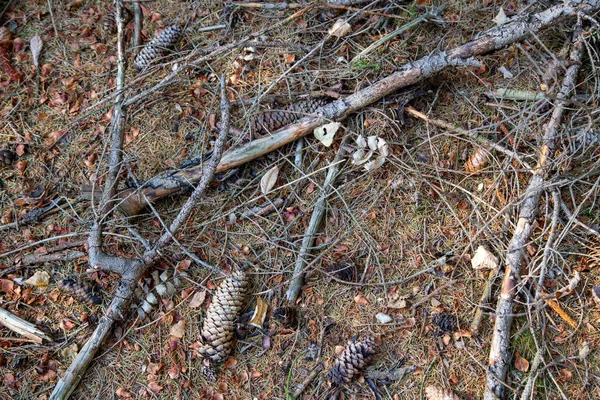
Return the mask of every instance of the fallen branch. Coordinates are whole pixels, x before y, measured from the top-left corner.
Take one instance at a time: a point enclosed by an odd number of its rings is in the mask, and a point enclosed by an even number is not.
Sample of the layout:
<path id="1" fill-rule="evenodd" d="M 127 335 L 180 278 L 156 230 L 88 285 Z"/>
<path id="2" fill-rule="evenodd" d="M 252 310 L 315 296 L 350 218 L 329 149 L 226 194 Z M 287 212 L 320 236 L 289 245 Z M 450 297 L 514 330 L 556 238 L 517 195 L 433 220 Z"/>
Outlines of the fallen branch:
<path id="1" fill-rule="evenodd" d="M 505 380 L 507 369 L 510 359 L 509 349 L 510 345 L 510 333 L 513 317 L 514 299 L 519 287 L 521 266 L 525 248 L 532 230 L 539 203 L 540 197 L 544 189 L 546 171 L 551 167 L 557 133 L 569 96 L 574 89 L 579 69 L 583 46 L 583 39 L 580 35 L 580 27 L 575 33 L 576 40 L 569 58 L 576 63 L 567 69 L 550 121 L 546 127 L 538 162 L 524 196 L 515 230 L 507 250 L 506 259 L 506 269 L 496 310 L 496 317 L 493 337 L 490 350 L 488 371 L 486 378 L 485 400 L 492 400 L 505 397 Z"/>
<path id="2" fill-rule="evenodd" d="M 18 317 L 6 310 L 0 307 L 0 324 L 13 331 L 37 343 L 41 343 L 45 340 L 50 342 L 52 339 L 34 325 L 33 324 Z"/>
<path id="3" fill-rule="evenodd" d="M 222 172 L 240 165 L 264 155 L 300 138 L 311 132 L 325 120 L 340 120 L 352 113 L 363 108 L 400 89 L 412 85 L 432 76 L 450 66 L 459 66 L 472 65 L 474 61 L 473 57 L 488 53 L 524 39 L 550 25 L 581 12 L 588 12 L 600 8 L 600 0 L 575 0 L 568 3 L 562 3 L 539 13 L 515 18 L 503 25 L 495 27 L 478 35 L 476 39 L 448 51 L 439 51 L 408 64 L 389 76 L 345 98 L 334 101 L 318 111 L 323 118 L 313 117 L 305 118 L 297 123 L 284 128 L 266 137 L 260 138 L 225 153 L 221 162 L 217 168 L 217 172 Z M 129 215 L 137 215 L 147 206 L 146 201 L 153 202 L 165 197 L 184 190 L 200 179 L 204 167 L 202 164 L 185 170 L 175 170 L 160 174 L 152 178 L 140 189 L 123 191 L 120 195 L 121 199 L 120 210 Z M 176 75 L 175 71 L 153 88 L 128 100 L 125 104 L 130 104 L 167 85 Z M 307 11 L 303 9 L 297 13 Z"/>
<path id="4" fill-rule="evenodd" d="M 324 367 L 323 363 L 319 363 L 309 374 L 303 382 L 297 385 L 297 387 L 292 396 L 294 400 L 295 399 L 299 397 L 316 377 L 320 374 Z"/>
<path id="5" fill-rule="evenodd" d="M 71 251 L 71 252 L 48 254 L 31 254 L 27 255 L 22 258 L 22 265 L 30 265 L 48 262 L 65 261 L 69 261 L 78 259 L 87 255 L 86 253 L 79 251 Z"/>
<path id="6" fill-rule="evenodd" d="M 304 283 L 305 270 L 308 263 L 307 257 L 311 250 L 318 229 L 324 216 L 328 198 L 333 190 L 333 185 L 337 177 L 340 170 L 340 166 L 343 162 L 346 153 L 345 146 L 348 136 L 342 142 L 336 155 L 330 165 L 322 189 L 322 191 L 314 207 L 309 224 L 304 235 L 299 254 L 296 260 L 294 272 L 286 295 L 287 301 L 293 304 L 296 300 Z"/>
<path id="7" fill-rule="evenodd" d="M 141 34 L 143 23 L 143 16 L 141 7 L 138 0 L 133 0 L 134 18 L 134 22 L 133 45 L 133 52 L 136 56 L 138 54 L 142 44 L 141 38 Z"/>

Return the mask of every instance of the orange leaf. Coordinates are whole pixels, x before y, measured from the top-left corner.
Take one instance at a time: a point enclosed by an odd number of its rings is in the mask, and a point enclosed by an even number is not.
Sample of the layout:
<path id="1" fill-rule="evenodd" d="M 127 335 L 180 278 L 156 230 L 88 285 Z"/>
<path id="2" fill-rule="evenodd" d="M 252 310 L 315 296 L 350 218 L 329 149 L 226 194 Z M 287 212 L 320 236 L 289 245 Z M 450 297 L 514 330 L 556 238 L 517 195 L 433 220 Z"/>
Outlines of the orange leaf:
<path id="1" fill-rule="evenodd" d="M 358 304 L 365 305 L 365 306 L 370 304 L 370 303 L 362 294 L 358 294 L 358 295 L 354 297 L 354 301 Z"/>
<path id="2" fill-rule="evenodd" d="M 516 369 L 522 372 L 527 372 L 529 368 L 529 361 L 519 355 L 519 353 L 515 353 L 515 360 L 514 365 Z"/>

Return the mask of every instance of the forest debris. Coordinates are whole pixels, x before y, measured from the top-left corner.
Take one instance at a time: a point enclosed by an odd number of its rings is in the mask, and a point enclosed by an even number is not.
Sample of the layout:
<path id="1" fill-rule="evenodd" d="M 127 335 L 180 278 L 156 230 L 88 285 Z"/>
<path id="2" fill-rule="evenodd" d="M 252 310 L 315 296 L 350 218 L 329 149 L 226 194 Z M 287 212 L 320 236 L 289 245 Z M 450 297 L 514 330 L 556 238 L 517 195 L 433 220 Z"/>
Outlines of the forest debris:
<path id="1" fill-rule="evenodd" d="M 149 65 L 166 55 L 173 46 L 179 41 L 183 34 L 183 28 L 178 25 L 171 25 L 159 34 L 146 45 L 139 53 L 135 59 L 134 64 L 135 68 L 139 71 L 146 69 Z"/>
<path id="2" fill-rule="evenodd" d="M 17 155 L 12 151 L 7 149 L 1 149 L 0 152 L 0 166 L 4 165 L 9 166 L 17 159 Z"/>
<path id="3" fill-rule="evenodd" d="M 261 179 L 260 184 L 261 192 L 265 195 L 270 192 L 275 185 L 278 179 L 279 169 L 277 165 L 274 165 L 270 170 L 265 173 Z"/>
<path id="4" fill-rule="evenodd" d="M 375 316 L 378 322 L 382 324 L 386 324 L 392 321 L 393 319 L 390 315 L 380 312 Z"/>
<path id="5" fill-rule="evenodd" d="M 330 147 L 333 142 L 334 137 L 341 125 L 341 123 L 337 122 L 333 122 L 321 126 L 317 128 L 315 128 L 314 133 L 315 137 L 326 147 Z"/>
<path id="6" fill-rule="evenodd" d="M 437 387 L 433 386 L 427 386 L 425 390 L 425 396 L 427 400 L 460 400 L 460 398 L 454 394 L 451 390 Z"/>
<path id="7" fill-rule="evenodd" d="M 263 205 L 259 205 L 246 210 L 242 213 L 241 218 L 250 218 L 256 216 L 266 216 L 273 212 L 279 208 L 284 204 L 284 198 L 279 197 L 272 201 L 268 201 Z M 235 214 L 231 214 L 235 216 Z"/>
<path id="8" fill-rule="evenodd" d="M 26 284 L 36 287 L 44 287 L 48 286 L 50 278 L 50 275 L 45 271 L 36 271 L 30 278 L 23 282 Z"/>
<path id="9" fill-rule="evenodd" d="M 69 278 L 71 279 L 65 279 L 59 282 L 59 288 L 80 302 L 90 305 L 98 305 L 103 302 L 103 298 L 99 289 L 91 281 Z"/>
<path id="10" fill-rule="evenodd" d="M 235 329 L 234 322 L 237 318 L 244 304 L 244 300 L 248 281 L 247 275 L 241 270 L 237 270 L 232 275 L 221 282 L 218 289 L 213 298 L 205 317 L 201 333 L 202 346 L 199 351 L 204 358 L 217 362 L 223 361 L 229 354 L 233 346 L 234 330 Z"/>
<path id="11" fill-rule="evenodd" d="M 500 9 L 498 13 L 493 20 L 494 23 L 498 26 L 505 24 L 509 19 L 510 18 L 507 18 L 505 11 L 504 12 L 503 7 L 500 7 Z"/>
<path id="12" fill-rule="evenodd" d="M 30 40 L 30 49 L 32 54 L 33 62 L 33 63 L 36 68 L 39 66 L 39 57 L 41 53 L 41 51 L 43 47 L 43 41 L 39 35 L 34 35 Z"/>
<path id="13" fill-rule="evenodd" d="M 465 164 L 465 168 L 469 173 L 474 174 L 484 169 L 489 163 L 490 155 L 488 148 L 484 147 L 477 147 L 469 158 Z"/>
<path id="14" fill-rule="evenodd" d="M 0 324 L 13 331 L 37 343 L 42 343 L 44 339 L 51 342 L 51 338 L 31 323 L 22 319 L 11 313 L 3 308 L 0 308 Z"/>
<path id="15" fill-rule="evenodd" d="M 357 165 L 364 165 L 364 168 L 368 171 L 372 171 L 382 166 L 390 152 L 388 144 L 383 138 L 376 136 L 369 136 L 366 141 L 362 135 L 359 135 L 356 139 L 356 143 L 358 148 L 352 155 L 353 159 L 352 164 Z M 377 157 L 374 161 L 369 161 L 375 153 L 379 153 Z"/>
<path id="16" fill-rule="evenodd" d="M 574 329 L 576 329 L 578 325 L 576 321 L 575 321 L 563 310 L 558 301 L 557 301 L 553 299 L 549 299 L 545 300 L 549 307 L 558 314 L 560 318 L 561 318 L 570 326 Z"/>
<path id="17" fill-rule="evenodd" d="M 594 285 L 592 289 L 592 295 L 593 299 L 597 306 L 598 307 L 600 307 L 600 286 L 596 285 Z"/>
<path id="18" fill-rule="evenodd" d="M 476 270 L 487 269 L 497 269 L 499 261 L 497 257 L 490 252 L 483 246 L 479 246 L 476 251 L 471 260 L 472 267 Z"/>
<path id="19" fill-rule="evenodd" d="M 328 34 L 339 38 L 344 36 L 349 32 L 351 31 L 351 27 L 350 25 L 346 20 L 342 19 L 338 19 L 334 24 L 328 31 Z"/>
<path id="20" fill-rule="evenodd" d="M 337 359 L 334 365 L 327 375 L 328 381 L 335 385 L 342 385 L 350 382 L 366 368 L 371 361 L 372 357 L 376 352 L 376 346 L 374 338 L 368 337 L 360 341 L 349 341 L 347 346 Z"/>
<path id="21" fill-rule="evenodd" d="M 248 325 L 253 326 L 257 328 L 262 329 L 266 316 L 268 308 L 268 304 L 259 296 L 257 299 L 257 301 L 253 315 L 251 319 L 248 323 Z"/>

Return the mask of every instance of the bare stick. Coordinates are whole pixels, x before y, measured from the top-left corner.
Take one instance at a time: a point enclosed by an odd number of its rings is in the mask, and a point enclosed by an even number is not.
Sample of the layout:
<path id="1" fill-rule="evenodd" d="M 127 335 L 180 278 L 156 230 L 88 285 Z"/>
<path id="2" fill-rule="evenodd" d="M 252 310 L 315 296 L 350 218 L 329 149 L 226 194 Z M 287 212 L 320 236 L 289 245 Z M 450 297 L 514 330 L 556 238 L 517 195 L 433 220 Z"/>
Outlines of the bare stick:
<path id="1" fill-rule="evenodd" d="M 555 139 L 569 96 L 574 89 L 579 69 L 583 45 L 583 40 L 579 35 L 581 29 L 577 29 L 576 35 L 577 39 L 570 54 L 570 59 L 577 62 L 567 69 L 551 118 L 545 130 L 542 146 L 539 157 L 538 162 L 524 196 L 515 230 L 507 250 L 506 259 L 506 269 L 496 310 L 496 318 L 490 352 L 484 399 L 489 400 L 504 398 L 505 388 L 504 382 L 509 362 L 510 333 L 513 315 L 514 301 L 519 285 L 523 252 L 532 230 L 541 195 L 544 189 L 544 176 L 546 171 L 551 165 L 554 152 Z"/>
<path id="2" fill-rule="evenodd" d="M 484 308 L 490 303 L 492 295 L 492 288 L 498 274 L 499 270 L 497 267 L 489 272 L 488 280 L 487 280 L 485 288 L 480 299 L 479 303 L 472 321 L 470 325 L 470 331 L 472 335 L 476 336 L 479 332 L 480 327 L 483 320 L 484 312 Z"/>
<path id="3" fill-rule="evenodd" d="M 325 119 L 342 119 L 354 112 L 367 106 L 400 89 L 414 84 L 439 72 L 448 67 L 470 65 L 474 56 L 481 55 L 501 48 L 524 39 L 536 32 L 567 17 L 575 15 L 579 12 L 591 11 L 600 8 L 600 0 L 575 0 L 568 3 L 563 3 L 536 14 L 523 16 L 479 34 L 474 40 L 448 51 L 439 51 L 406 65 L 393 74 L 350 96 L 334 101 L 318 111 Z M 200 179 L 204 166 L 200 165 L 185 170 L 162 173 L 148 180 L 146 185 L 138 191 L 128 190 L 121 194 L 122 201 L 120 209 L 127 214 L 134 215 L 139 214 L 146 207 L 146 199 L 152 202 L 183 190 Z M 266 137 L 261 138 L 225 153 L 221 162 L 217 168 L 217 172 L 222 172 L 245 163 L 279 148 L 306 135 L 323 122 L 322 118 L 310 117 L 284 128 Z M 156 86 L 136 96 L 136 101 L 146 97 L 152 92 L 169 84 L 176 75 L 174 71 Z M 132 104 L 133 97 L 125 103 Z"/>
<path id="4" fill-rule="evenodd" d="M 31 254 L 27 255 L 22 258 L 22 265 L 29 265 L 57 261 L 69 261 L 78 259 L 87 255 L 86 253 L 79 251 L 73 251 L 71 252 L 62 253 L 46 254 Z"/>
<path id="5" fill-rule="evenodd" d="M 4 309 L 0 307 L 0 324 L 13 331 L 32 340 L 36 343 L 41 343 L 45 340 L 50 342 L 52 339 L 30 322 L 24 320 Z"/>
<path id="6" fill-rule="evenodd" d="M 134 22 L 133 45 L 133 53 L 136 54 L 139 52 L 142 43 L 141 40 L 141 34 L 143 23 L 143 16 L 141 7 L 138 0 L 133 1 L 134 17 Z"/>
<path id="7" fill-rule="evenodd" d="M 320 373 L 324 368 L 324 367 L 323 363 L 319 363 L 311 372 L 302 383 L 298 385 L 292 396 L 295 399 L 299 397 L 315 378 L 315 377 L 319 375 Z"/>
<path id="8" fill-rule="evenodd" d="M 340 143 L 340 147 L 330 166 L 323 185 L 322 192 L 317 201 L 314 207 L 309 224 L 304 235 L 301 247 L 295 265 L 294 273 L 286 295 L 287 301 L 294 304 L 304 283 L 305 268 L 308 263 L 307 257 L 310 252 L 313 245 L 316 233 L 324 216 L 328 198 L 332 191 L 334 182 L 339 172 L 341 165 L 346 153 L 345 146 L 348 136 Z"/>

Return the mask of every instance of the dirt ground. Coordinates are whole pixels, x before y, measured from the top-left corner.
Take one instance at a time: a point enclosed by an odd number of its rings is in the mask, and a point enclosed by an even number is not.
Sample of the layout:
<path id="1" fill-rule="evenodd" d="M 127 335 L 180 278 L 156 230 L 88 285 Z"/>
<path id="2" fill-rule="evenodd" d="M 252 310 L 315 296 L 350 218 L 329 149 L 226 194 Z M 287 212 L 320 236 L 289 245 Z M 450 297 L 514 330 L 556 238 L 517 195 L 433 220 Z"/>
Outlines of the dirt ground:
<path id="1" fill-rule="evenodd" d="M 549 77 L 545 71 L 571 35 L 574 22 L 570 19 L 520 44 L 478 58 L 483 66 L 446 70 L 413 89 L 425 92 L 408 103 L 414 108 L 519 154 L 517 159 L 490 149 L 486 164 L 469 173 L 464 165 L 483 142 L 454 130 L 442 129 L 402 112 L 404 94 L 392 95 L 346 118 L 331 147 L 326 147 L 311 135 L 304 141 L 301 169 L 295 168 L 296 143 L 245 165 L 212 186 L 153 270 L 178 276 L 178 290 L 141 319 L 135 310 L 158 281 L 149 272 L 142 280 L 130 316 L 116 325 L 71 398 L 226 399 L 291 399 L 298 385 L 322 362 L 325 369 L 305 388 L 303 399 L 323 399 L 330 394 L 326 374 L 349 339 L 373 336 L 378 346 L 370 369 L 387 377 L 376 382 L 383 399 L 421 399 L 429 385 L 448 389 L 464 400 L 482 398 L 493 327 L 493 315 L 501 281 L 498 277 L 478 335 L 468 331 L 488 280 L 488 271 L 474 271 L 470 260 L 480 245 L 498 257 L 501 270 L 530 174 L 527 167 L 537 163 L 543 130 L 552 111 L 552 95 L 561 84 L 562 70 Z M 95 328 L 119 282 L 119 276 L 90 268 L 84 243 L 97 210 L 81 195 L 84 185 L 102 185 L 105 174 L 116 72 L 116 38 L 102 23 L 114 4 L 95 0 L 64 1 L 0 1 L 0 23 L 15 32 L 6 58 L 23 79 L 15 83 L 5 68 L 0 73 L 0 147 L 19 154 L 13 164 L 0 167 L 0 306 L 46 331 L 54 340 L 38 345 L 0 326 L 0 399 L 46 399 Z M 212 150 L 215 134 L 211 128 L 220 117 L 218 76 L 225 72 L 234 125 L 243 130 L 260 110 L 315 95 L 347 96 L 437 49 L 451 49 L 494 25 L 501 6 L 509 17 L 520 11 L 537 12 L 554 2 L 443 1 L 442 21 L 418 23 L 359 58 L 353 59 L 372 43 L 431 10 L 431 2 L 375 1 L 345 8 L 320 3 L 277 29 L 267 29 L 310 4 L 301 2 L 285 9 L 268 8 L 262 3 L 223 4 L 215 1 L 143 1 L 143 42 L 172 23 L 187 27 L 175 53 L 140 75 L 133 67 L 133 20 L 127 26 L 126 98 L 155 85 L 191 52 L 204 53 L 265 29 L 253 43 L 237 47 L 177 78 L 177 82 L 130 106 L 126 125 L 121 188 L 127 180 L 144 180 Z M 569 104 L 554 162 L 523 266 L 523 290 L 536 293 L 542 264 L 547 272 L 541 288 L 551 295 L 580 272 L 580 283 L 557 303 L 575 327 L 548 306 L 517 297 L 507 381 L 509 396 L 522 393 L 537 353 L 542 356 L 532 397 L 538 399 L 585 399 L 600 396 L 598 311 L 591 288 L 599 284 L 600 247 L 591 230 L 599 231 L 598 194 L 600 155 L 597 138 L 584 144 L 576 139 L 596 126 L 598 44 L 594 32 L 588 37 L 577 92 L 585 97 Z M 229 273 L 235 266 L 246 266 L 252 283 L 240 321 L 251 316 L 259 297 L 269 304 L 264 329 L 239 326 L 237 344 L 214 381 L 203 376 L 197 350 L 203 318 L 221 276 L 191 262 L 185 251 Z M 272 315 L 278 307 L 288 306 L 285 296 L 304 235 L 324 183 L 327 170 L 347 133 L 353 153 L 358 135 L 383 137 L 391 151 L 383 166 L 371 172 L 349 161 L 342 164 L 310 257 L 307 280 L 295 305 L 297 324 L 283 324 Z M 152 243 L 176 215 L 187 197 L 186 192 L 164 199 L 136 219 L 113 213 L 105 223 L 105 249 L 119 255 L 138 257 L 145 249 L 137 234 Z M 92 281 L 104 297 L 101 305 L 84 304 L 58 288 L 61 280 L 74 277 Z M 82 252 L 77 258 L 24 265 L 27 255 L 41 255 L 64 243 L 75 245 L 66 252 Z M 544 84 L 549 95 L 541 100 L 514 101 L 489 94 L 498 89 L 513 89 L 536 94 Z M 344 386 L 346 399 L 375 398 L 363 375 Z M 244 211 L 280 199 L 286 200 L 285 207 L 265 216 L 241 217 Z M 261 191 L 261 177 L 275 165 L 280 169 L 276 185 L 266 196 Z M 27 212 L 54 203 L 60 205 L 31 224 L 18 222 Z M 48 286 L 32 287 L 23 281 L 42 269 L 51 276 Z M 352 30 L 340 38 L 326 34 L 338 19 L 348 20 Z M 44 41 L 38 67 L 34 66 L 29 42 L 36 34 Z M 571 212 L 554 218 L 553 190 Z M 445 331 L 436 317 L 440 314 L 457 317 L 458 326 Z M 356 271 L 344 276 L 335 271 L 342 265 L 351 265 Z M 234 137 L 227 146 L 234 147 L 248 137 Z M 378 313 L 392 317 L 390 322 L 380 323 Z"/>

